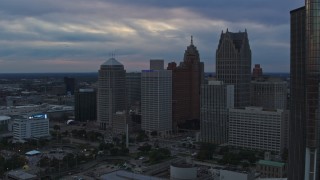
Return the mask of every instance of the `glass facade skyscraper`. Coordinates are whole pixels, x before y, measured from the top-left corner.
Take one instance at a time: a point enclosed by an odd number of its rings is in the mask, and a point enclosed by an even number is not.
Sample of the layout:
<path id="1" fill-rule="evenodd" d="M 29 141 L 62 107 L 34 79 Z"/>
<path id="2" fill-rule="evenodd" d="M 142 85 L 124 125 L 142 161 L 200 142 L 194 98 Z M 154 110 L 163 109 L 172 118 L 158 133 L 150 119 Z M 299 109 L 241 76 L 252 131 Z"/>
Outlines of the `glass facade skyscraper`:
<path id="1" fill-rule="evenodd" d="M 320 178 L 319 172 L 320 168 L 319 162 L 320 162 L 319 146 L 320 134 L 320 109 L 319 96 L 320 90 L 319 86 L 320 82 L 320 0 L 305 0 L 305 6 L 291 11 L 291 98 L 291 112 L 289 142 L 289 156 L 288 179 L 291 180 L 319 180 Z"/>

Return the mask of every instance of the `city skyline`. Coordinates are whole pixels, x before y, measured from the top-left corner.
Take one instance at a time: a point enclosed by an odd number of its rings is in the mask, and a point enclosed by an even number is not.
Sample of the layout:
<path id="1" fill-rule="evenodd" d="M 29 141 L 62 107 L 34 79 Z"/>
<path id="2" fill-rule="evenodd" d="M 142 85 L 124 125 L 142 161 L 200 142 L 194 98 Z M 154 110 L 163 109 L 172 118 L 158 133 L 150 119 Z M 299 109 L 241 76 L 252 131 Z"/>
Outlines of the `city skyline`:
<path id="1" fill-rule="evenodd" d="M 96 0 L 88 2 L 83 0 L 59 2 L 32 0 L 27 2 L 13 1 L 0 1 L 0 13 L 2 18 L 0 22 L 0 44 L 2 48 L 0 52 L 0 72 L 5 73 L 34 72 L 93 72 L 115 52 L 117 59 L 123 63 L 128 72 L 147 69 L 149 60 L 156 58 L 164 59 L 166 64 L 171 61 L 180 62 L 183 58 L 183 52 L 192 34 L 200 54 L 200 60 L 204 62 L 206 72 L 215 72 L 215 53 L 221 31 L 229 30 L 234 32 L 247 30 L 252 51 L 252 64 L 260 64 L 265 72 L 289 72 L 290 28 L 289 14 L 290 10 L 303 5 L 303 1 L 283 2 L 273 1 L 255 1 L 251 0 L 244 2 L 233 0 L 227 3 L 222 1 L 211 2 L 207 0 L 196 1 L 147 1 L 143 0 L 133 1 L 121 0 L 116 2 Z"/>

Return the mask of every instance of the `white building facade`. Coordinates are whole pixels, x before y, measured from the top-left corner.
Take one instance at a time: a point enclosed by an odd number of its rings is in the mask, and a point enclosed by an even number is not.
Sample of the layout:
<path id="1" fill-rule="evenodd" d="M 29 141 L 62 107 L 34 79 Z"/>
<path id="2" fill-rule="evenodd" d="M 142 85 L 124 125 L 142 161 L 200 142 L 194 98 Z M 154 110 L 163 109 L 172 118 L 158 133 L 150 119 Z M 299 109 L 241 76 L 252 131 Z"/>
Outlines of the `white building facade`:
<path id="1" fill-rule="evenodd" d="M 25 119 L 15 119 L 13 123 L 13 137 L 15 141 L 24 142 L 26 139 L 35 138 L 49 137 L 49 120 L 47 116 L 47 114 L 37 114 Z"/>
<path id="2" fill-rule="evenodd" d="M 159 136 L 165 136 L 169 134 L 172 130 L 172 70 L 143 70 L 141 76 L 141 116 L 142 114 L 141 126 L 142 130 L 146 131 L 146 132 L 150 133 L 157 130 Z"/>
<path id="3" fill-rule="evenodd" d="M 287 125 L 288 111 L 282 110 L 280 109 L 271 111 L 269 110 L 265 110 L 260 107 L 247 107 L 244 109 L 229 109 L 229 137 L 228 144 L 232 146 L 249 149 L 255 150 L 271 151 L 280 154 L 283 149 L 286 145 L 287 139 L 286 131 Z"/>

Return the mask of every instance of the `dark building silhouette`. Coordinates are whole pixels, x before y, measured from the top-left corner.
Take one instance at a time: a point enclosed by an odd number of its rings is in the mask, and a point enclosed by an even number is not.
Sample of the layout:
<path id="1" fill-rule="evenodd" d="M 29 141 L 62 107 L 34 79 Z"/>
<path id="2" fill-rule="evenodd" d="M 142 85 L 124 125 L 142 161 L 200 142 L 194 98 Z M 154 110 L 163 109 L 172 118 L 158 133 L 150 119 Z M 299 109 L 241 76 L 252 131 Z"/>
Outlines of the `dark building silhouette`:
<path id="1" fill-rule="evenodd" d="M 173 112 L 172 111 L 173 119 L 173 127 L 172 125 L 173 130 L 177 130 L 177 126 L 185 123 L 187 120 L 200 119 L 200 86 L 204 79 L 204 66 L 203 62 L 200 62 L 200 58 L 199 53 L 196 47 L 193 43 L 193 39 L 191 35 L 191 42 L 184 54 L 184 60 L 177 66 L 175 62 L 169 63 L 167 69 L 172 71 L 172 96 L 173 102 L 172 106 Z"/>
<path id="2" fill-rule="evenodd" d="M 93 89 L 79 89 L 79 91 L 76 91 L 75 94 L 75 120 L 78 121 L 87 121 L 96 120 L 97 108 L 97 100 L 96 102 L 97 96 L 96 91 Z"/>
<path id="3" fill-rule="evenodd" d="M 74 95 L 76 84 L 76 82 L 74 78 L 66 77 L 64 77 L 64 81 L 66 89 L 66 94 L 69 95 Z"/>
<path id="4" fill-rule="evenodd" d="M 160 59 L 151 59 L 150 62 L 150 70 L 164 70 L 164 60 Z"/>
<path id="5" fill-rule="evenodd" d="M 258 78 L 262 77 L 263 73 L 263 71 L 261 67 L 260 68 L 260 64 L 255 64 L 255 67 L 253 68 L 252 75 L 253 78 Z"/>
<path id="6" fill-rule="evenodd" d="M 228 31 L 228 28 L 225 33 L 221 33 L 220 39 L 218 47 L 216 51 L 216 75 L 218 80 L 222 81 L 226 84 L 233 84 L 235 87 L 235 107 L 242 107 L 249 106 L 250 102 L 250 92 L 251 70 L 251 52 L 247 32 L 243 32 L 233 33 Z"/>
<path id="7" fill-rule="evenodd" d="M 126 73 L 126 85 L 127 103 L 127 107 L 130 111 L 131 110 L 135 111 L 136 114 L 139 114 L 140 109 L 141 95 L 141 73 L 139 72 L 129 72 L 131 73 Z"/>
<path id="8" fill-rule="evenodd" d="M 320 135 L 320 112 L 319 99 L 320 67 L 320 0 L 305 0 L 305 6 L 291 11 L 291 66 L 291 118 L 289 124 L 289 155 L 288 180 L 314 180 L 320 180 L 320 155 L 319 151 Z"/>
<path id="9" fill-rule="evenodd" d="M 113 116 L 118 112 L 123 112 L 126 108 L 126 84 L 125 80 L 126 76 L 126 72 L 123 65 L 114 58 L 110 58 L 110 59 L 101 65 L 98 76 L 98 85 L 97 108 L 97 120 L 100 125 L 100 129 L 112 128 Z"/>

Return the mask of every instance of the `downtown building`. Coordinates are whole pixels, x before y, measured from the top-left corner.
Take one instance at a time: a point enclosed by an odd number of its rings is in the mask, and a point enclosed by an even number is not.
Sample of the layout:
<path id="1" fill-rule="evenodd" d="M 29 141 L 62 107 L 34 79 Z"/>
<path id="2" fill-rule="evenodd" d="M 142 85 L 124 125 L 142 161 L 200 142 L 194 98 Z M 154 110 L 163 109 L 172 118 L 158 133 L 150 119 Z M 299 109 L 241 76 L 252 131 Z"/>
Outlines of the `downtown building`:
<path id="1" fill-rule="evenodd" d="M 274 152 L 280 155 L 287 146 L 287 140 L 288 136 L 286 133 L 288 132 L 286 123 L 288 116 L 288 111 L 280 109 L 274 110 L 266 110 L 261 107 L 245 107 L 247 108 L 235 109 L 229 109 L 229 135 L 228 144 L 231 146 L 248 149 Z"/>
<path id="2" fill-rule="evenodd" d="M 291 118 L 289 124 L 290 133 L 289 138 L 288 178 L 288 180 L 320 180 L 320 156 L 319 152 L 320 134 L 320 119 L 319 114 L 320 107 L 319 100 L 320 87 L 319 89 L 320 76 L 320 0 L 305 0 L 305 6 L 291 11 L 290 13 L 291 17 L 291 40 L 290 55 L 291 61 L 290 65 L 291 71 L 291 90 L 290 94 L 291 98 Z"/>
<path id="3" fill-rule="evenodd" d="M 47 114 L 36 114 L 27 118 L 23 118 L 15 119 L 13 122 L 12 131 L 13 129 L 13 140 L 19 142 L 24 142 L 29 139 L 38 138 L 47 138 L 50 136 L 49 131 L 49 120 Z"/>
<path id="4" fill-rule="evenodd" d="M 101 65 L 98 75 L 98 84 L 97 107 L 97 120 L 100 126 L 100 129 L 107 129 L 112 128 L 113 120 L 113 116 L 118 112 L 122 112 L 126 110 L 126 82 L 125 80 L 126 76 L 126 72 L 123 65 L 114 58 L 110 58 L 110 59 Z"/>
<path id="5" fill-rule="evenodd" d="M 173 129 L 177 130 L 179 125 L 186 124 L 187 120 L 191 120 L 200 119 L 200 87 L 204 80 L 204 63 L 200 61 L 200 56 L 196 46 L 193 44 L 193 40 L 191 36 L 191 42 L 185 51 L 184 56 L 184 60 L 178 65 L 174 62 L 169 63 L 167 69 L 172 71 L 172 105 L 173 113 L 172 111 L 173 120 Z"/>
<path id="6" fill-rule="evenodd" d="M 130 73 L 126 73 L 126 87 L 127 107 L 129 111 L 133 111 L 138 114 L 140 114 L 140 110 L 141 92 L 141 72 L 128 72 Z"/>
<path id="7" fill-rule="evenodd" d="M 286 81 L 283 81 L 279 79 L 273 78 L 269 78 L 267 79 L 257 79 L 253 81 L 251 81 L 250 90 L 250 102 L 251 106 L 257 106 L 272 110 L 273 109 L 283 109 L 283 110 L 287 109 L 287 102 L 288 86 Z"/>
<path id="8" fill-rule="evenodd" d="M 222 83 L 224 82 L 218 81 L 209 81 L 208 84 L 201 84 L 201 96 L 200 125 L 201 141 L 204 142 L 218 144 L 223 144 L 228 142 L 228 112 L 229 108 L 234 108 L 234 85 L 226 85 Z"/>
<path id="9" fill-rule="evenodd" d="M 171 133 L 172 129 L 172 71 L 168 70 L 143 70 L 141 76 L 141 117 L 142 115 L 141 124 L 141 129 L 145 131 L 147 134 L 151 134 L 152 132 L 156 131 L 159 136 L 167 136 Z"/>
<path id="10" fill-rule="evenodd" d="M 74 96 L 75 100 L 75 120 L 78 121 L 85 122 L 89 121 L 93 121 L 97 120 L 97 94 L 95 90 L 93 89 L 78 89 L 80 90 L 76 91 Z"/>
<path id="11" fill-rule="evenodd" d="M 218 47 L 216 51 L 216 72 L 217 80 L 222 81 L 226 84 L 231 84 L 235 86 L 235 107 L 244 107 L 250 105 L 250 92 L 251 70 L 251 51 L 248 38 L 247 31 L 243 32 L 233 33 L 228 31 L 228 28 L 227 31 L 221 33 L 220 39 Z"/>

